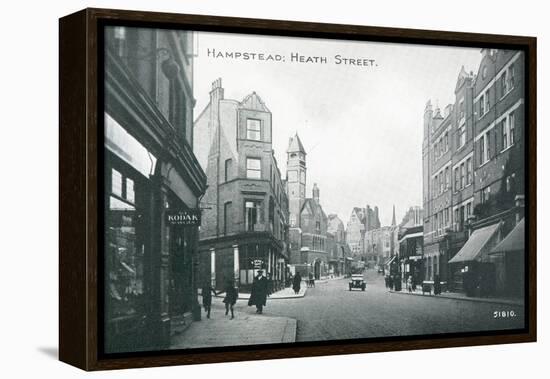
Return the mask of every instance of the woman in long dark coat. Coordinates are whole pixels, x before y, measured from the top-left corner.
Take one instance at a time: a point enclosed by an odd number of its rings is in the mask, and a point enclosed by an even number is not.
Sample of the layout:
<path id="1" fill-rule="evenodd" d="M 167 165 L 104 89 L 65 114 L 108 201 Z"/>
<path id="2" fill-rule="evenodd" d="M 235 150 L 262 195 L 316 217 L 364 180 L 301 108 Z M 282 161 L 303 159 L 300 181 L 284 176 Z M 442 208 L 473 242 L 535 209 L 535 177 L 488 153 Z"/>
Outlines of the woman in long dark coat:
<path id="1" fill-rule="evenodd" d="M 225 315 L 228 315 L 229 311 L 231 311 L 231 319 L 235 318 L 234 317 L 234 304 L 236 303 L 238 296 L 237 290 L 236 289 L 233 285 L 232 281 L 228 280 L 226 284 L 225 289 L 225 296 L 223 300 L 223 303 L 225 303 Z"/>
<path id="2" fill-rule="evenodd" d="M 300 292 L 301 287 L 301 283 L 302 279 L 300 274 L 301 273 L 297 272 L 293 279 L 293 289 L 296 295 L 297 294 Z"/>
<path id="3" fill-rule="evenodd" d="M 263 275 L 263 271 L 259 270 L 257 275 L 254 279 L 252 286 L 250 297 L 248 304 L 249 306 L 256 305 L 256 313 L 261 314 L 263 313 L 263 308 L 266 304 L 267 295 L 268 291 L 268 283 L 267 278 Z"/>

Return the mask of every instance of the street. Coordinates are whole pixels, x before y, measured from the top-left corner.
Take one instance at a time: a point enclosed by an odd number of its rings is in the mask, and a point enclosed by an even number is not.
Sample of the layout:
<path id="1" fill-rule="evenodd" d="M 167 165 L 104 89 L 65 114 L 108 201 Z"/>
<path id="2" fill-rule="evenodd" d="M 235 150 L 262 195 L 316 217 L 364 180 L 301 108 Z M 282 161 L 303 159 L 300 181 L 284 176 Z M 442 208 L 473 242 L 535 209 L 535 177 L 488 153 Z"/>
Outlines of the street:
<path id="1" fill-rule="evenodd" d="M 524 320 L 521 307 L 463 300 L 456 300 L 427 296 L 419 296 L 397 293 L 390 293 L 385 287 L 383 277 L 372 270 L 366 272 L 367 290 L 363 292 L 359 290 L 348 291 L 348 279 L 339 279 L 317 284 L 315 288 L 309 288 L 305 297 L 296 299 L 268 300 L 264 314 L 268 316 L 281 316 L 297 319 L 297 332 L 296 341 L 309 341 L 362 338 L 480 331 L 522 328 Z M 237 313 L 254 313 L 253 307 L 247 307 L 245 301 L 239 301 L 236 306 Z M 514 311 L 516 317 L 504 318 L 494 318 L 494 311 Z"/>

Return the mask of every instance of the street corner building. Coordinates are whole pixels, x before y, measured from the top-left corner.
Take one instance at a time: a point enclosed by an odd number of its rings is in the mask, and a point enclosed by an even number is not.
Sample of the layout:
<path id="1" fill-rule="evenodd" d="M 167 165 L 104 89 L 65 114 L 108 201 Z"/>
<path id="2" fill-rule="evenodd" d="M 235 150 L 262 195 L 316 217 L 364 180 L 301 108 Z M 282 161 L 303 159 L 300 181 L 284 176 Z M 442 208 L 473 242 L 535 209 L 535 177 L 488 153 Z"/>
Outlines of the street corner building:
<path id="1" fill-rule="evenodd" d="M 224 98 L 224 91 L 221 78 L 213 81 L 209 102 L 194 123 L 194 144 L 199 161 L 207 175 L 207 190 L 201 202 L 202 220 L 200 231 L 200 253 L 199 276 L 201 285 L 211 284 L 213 288 L 223 289 L 229 281 L 242 292 L 249 292 L 257 270 L 262 269 L 267 276 L 272 290 L 284 287 L 287 275 L 288 253 L 288 216 L 289 202 L 285 190 L 286 184 L 282 177 L 272 147 L 272 114 L 258 94 L 253 91 L 241 101 Z"/>
<path id="2" fill-rule="evenodd" d="M 206 189 L 206 176 L 193 152 L 193 109 L 194 105 L 192 76 L 193 56 L 193 36 L 191 32 L 125 27 L 105 27 L 104 60 L 105 73 L 104 84 L 105 109 L 104 120 L 104 288 L 104 352 L 109 353 L 161 350 L 169 347 L 173 322 L 192 319 L 199 308 L 195 283 L 198 246 L 198 226 L 170 223 L 167 216 L 170 212 L 195 211 Z"/>
<path id="3" fill-rule="evenodd" d="M 522 297 L 524 293 L 524 237 L 523 224 L 524 210 L 525 136 L 524 108 L 525 98 L 524 57 L 522 52 L 507 50 L 481 49 L 482 58 L 476 73 L 463 69 L 459 72 L 454 91 L 455 102 L 446 106 L 443 111 L 428 102 L 424 110 L 423 165 L 424 254 L 424 279 L 433 281 L 436 276 L 452 291 L 462 291 L 471 296 L 487 296 Z"/>

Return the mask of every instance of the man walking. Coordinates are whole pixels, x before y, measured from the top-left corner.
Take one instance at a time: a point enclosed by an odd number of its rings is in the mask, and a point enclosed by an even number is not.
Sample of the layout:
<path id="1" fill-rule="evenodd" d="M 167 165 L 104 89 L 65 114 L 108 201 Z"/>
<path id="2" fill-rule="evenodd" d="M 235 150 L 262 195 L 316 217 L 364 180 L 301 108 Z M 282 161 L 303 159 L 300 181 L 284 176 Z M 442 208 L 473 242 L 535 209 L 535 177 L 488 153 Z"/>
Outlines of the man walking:
<path id="1" fill-rule="evenodd" d="M 296 274 L 293 279 L 292 286 L 295 293 L 295 294 L 299 294 L 301 287 L 301 283 L 302 279 L 300 273 L 298 272 L 296 272 Z"/>
<path id="2" fill-rule="evenodd" d="M 267 295 L 268 289 L 268 283 L 267 279 L 263 274 L 263 270 L 258 270 L 257 275 L 254 279 L 252 286 L 250 297 L 248 304 L 249 306 L 256 305 L 256 313 L 261 314 L 263 313 L 263 308 L 266 304 Z"/>

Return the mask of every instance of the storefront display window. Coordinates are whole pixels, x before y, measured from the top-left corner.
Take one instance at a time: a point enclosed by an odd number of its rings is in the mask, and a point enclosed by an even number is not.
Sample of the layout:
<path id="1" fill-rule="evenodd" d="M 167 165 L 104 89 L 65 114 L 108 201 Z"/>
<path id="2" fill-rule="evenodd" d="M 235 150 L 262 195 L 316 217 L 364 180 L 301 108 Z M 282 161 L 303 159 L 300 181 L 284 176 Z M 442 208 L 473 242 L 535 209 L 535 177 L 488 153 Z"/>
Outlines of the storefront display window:
<path id="1" fill-rule="evenodd" d="M 145 275 L 147 271 L 146 265 L 149 246 L 150 220 L 149 214 L 150 194 L 149 181 L 123 159 L 106 149 L 105 184 L 105 246 L 104 255 L 105 267 L 104 286 L 105 326 L 109 337 L 106 341 L 106 351 L 119 351 L 129 348 L 140 348 L 141 344 L 147 345 L 147 339 L 144 334 L 147 311 L 147 285 Z"/>
<path id="2" fill-rule="evenodd" d="M 140 215 L 135 206 L 134 181 L 122 175 L 119 171 L 111 169 L 111 194 L 108 201 L 107 228 L 106 273 L 106 290 L 107 312 L 113 318 L 133 315 L 141 312 L 141 300 L 144 292 L 143 279 L 143 265 L 144 245 L 137 236 Z"/>

